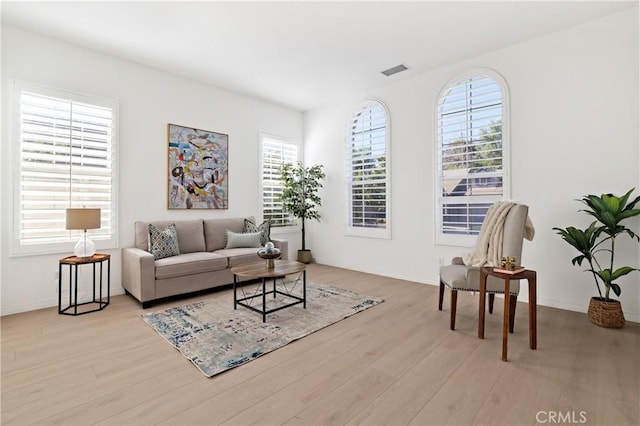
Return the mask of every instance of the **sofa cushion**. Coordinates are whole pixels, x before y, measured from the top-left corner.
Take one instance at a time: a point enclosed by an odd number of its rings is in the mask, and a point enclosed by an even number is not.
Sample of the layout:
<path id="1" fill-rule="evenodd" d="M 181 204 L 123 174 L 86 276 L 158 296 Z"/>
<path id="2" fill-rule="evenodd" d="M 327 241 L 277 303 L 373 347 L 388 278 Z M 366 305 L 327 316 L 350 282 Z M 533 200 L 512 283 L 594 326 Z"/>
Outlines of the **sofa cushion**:
<path id="1" fill-rule="evenodd" d="M 247 263 L 259 261 L 264 261 L 257 254 L 257 248 L 235 248 L 231 249 L 225 249 L 217 250 L 212 253 L 228 258 L 229 267 L 233 267 Z"/>
<path id="2" fill-rule="evenodd" d="M 149 244 L 148 251 L 153 255 L 156 260 L 179 255 L 180 254 L 175 225 L 173 224 L 168 225 L 166 228 L 160 229 L 151 224 L 148 225 L 149 235 Z"/>
<path id="3" fill-rule="evenodd" d="M 205 251 L 205 246 L 203 226 L 202 220 L 186 220 L 182 221 L 175 221 L 178 235 L 178 239 L 181 253 L 192 253 Z"/>
<path id="4" fill-rule="evenodd" d="M 155 266 L 155 279 L 164 279 L 189 275 L 220 270 L 227 268 L 228 264 L 227 258 L 218 254 L 206 252 L 198 252 L 194 253 L 189 253 L 157 260 L 154 262 Z"/>
<path id="5" fill-rule="evenodd" d="M 206 246 L 206 251 L 213 252 L 211 251 L 224 249 L 226 245 L 226 230 L 228 229 L 233 232 L 242 233 L 244 229 L 244 218 L 218 218 L 214 219 L 204 219 L 204 235 Z"/>
<path id="6" fill-rule="evenodd" d="M 259 225 L 257 225 L 255 220 L 252 216 L 244 220 L 244 233 L 250 233 L 261 232 L 261 246 L 263 246 L 270 241 L 270 227 L 271 223 L 268 219 L 264 221 Z"/>
<path id="7" fill-rule="evenodd" d="M 153 224 L 156 228 L 163 229 L 171 224 L 175 224 L 176 228 L 180 253 L 188 253 L 205 251 L 205 241 L 203 229 L 203 222 L 200 218 L 195 220 L 162 221 L 146 222 L 135 222 L 135 246 L 140 249 L 148 251 L 148 223 Z M 238 219 L 241 221 L 244 219 Z"/>
<path id="8" fill-rule="evenodd" d="M 246 233 L 236 233 L 226 229 L 226 242 L 225 249 L 240 248 L 260 248 L 261 244 L 262 232 Z"/>

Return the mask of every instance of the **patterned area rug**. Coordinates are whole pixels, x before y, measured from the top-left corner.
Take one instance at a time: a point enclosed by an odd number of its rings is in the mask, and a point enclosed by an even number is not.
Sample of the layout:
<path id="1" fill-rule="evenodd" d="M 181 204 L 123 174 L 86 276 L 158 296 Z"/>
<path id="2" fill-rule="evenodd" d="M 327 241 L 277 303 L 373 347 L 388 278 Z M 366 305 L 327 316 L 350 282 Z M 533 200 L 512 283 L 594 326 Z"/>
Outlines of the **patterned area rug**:
<path id="1" fill-rule="evenodd" d="M 231 293 L 221 300 L 193 303 L 185 306 L 172 308 L 165 311 L 141 315 L 141 318 L 187 358 L 207 377 L 211 377 L 228 369 L 238 366 L 343 319 L 381 303 L 382 299 L 363 296 L 351 291 L 307 282 L 307 308 L 303 310 L 302 303 L 267 315 L 267 323 L 262 323 L 262 315 L 240 306 L 234 311 Z M 280 294 L 276 299 L 267 295 L 267 309 L 275 308 L 280 303 L 287 303 L 291 301 Z M 279 283 L 295 294 L 302 294 L 302 283 Z M 258 290 L 258 285 L 249 285 L 244 288 L 245 292 Z M 261 302 L 261 298 L 254 298 L 254 305 Z"/>

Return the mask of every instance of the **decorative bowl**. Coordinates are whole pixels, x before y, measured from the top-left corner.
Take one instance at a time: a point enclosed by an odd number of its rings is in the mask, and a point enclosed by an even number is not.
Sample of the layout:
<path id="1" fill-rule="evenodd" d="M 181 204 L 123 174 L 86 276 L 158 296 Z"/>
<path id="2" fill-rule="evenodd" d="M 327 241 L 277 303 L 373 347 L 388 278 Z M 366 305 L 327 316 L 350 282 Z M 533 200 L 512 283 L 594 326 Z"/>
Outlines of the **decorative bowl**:
<path id="1" fill-rule="evenodd" d="M 275 259 L 281 256 L 281 252 L 280 251 L 269 253 L 258 251 L 257 253 L 259 257 L 263 258 L 264 259 Z"/>
<path id="2" fill-rule="evenodd" d="M 258 256 L 266 260 L 266 269 L 273 269 L 275 266 L 274 259 L 279 258 L 281 255 L 280 249 L 274 248 L 272 249 L 262 249 L 257 252 Z"/>

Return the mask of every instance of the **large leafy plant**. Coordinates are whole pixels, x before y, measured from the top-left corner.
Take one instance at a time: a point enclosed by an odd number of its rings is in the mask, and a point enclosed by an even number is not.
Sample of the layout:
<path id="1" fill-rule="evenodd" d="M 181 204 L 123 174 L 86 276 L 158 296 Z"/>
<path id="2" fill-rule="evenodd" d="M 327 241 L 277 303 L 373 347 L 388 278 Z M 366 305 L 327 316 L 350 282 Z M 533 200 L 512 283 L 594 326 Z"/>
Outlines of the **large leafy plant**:
<path id="1" fill-rule="evenodd" d="M 290 213 L 294 216 L 301 219 L 302 241 L 302 250 L 306 250 L 305 237 L 305 219 L 311 219 L 320 220 L 320 214 L 317 209 L 321 204 L 321 199 L 318 194 L 318 190 L 322 187 L 321 180 L 325 178 L 325 174 L 322 170 L 322 165 L 317 165 L 306 167 L 300 162 L 296 164 L 288 163 L 283 164 L 280 171 L 282 183 L 284 188 L 280 198 L 282 202 L 283 210 Z"/>
<path id="2" fill-rule="evenodd" d="M 616 238 L 622 234 L 626 234 L 631 238 L 640 242 L 640 237 L 621 223 L 629 218 L 640 215 L 640 209 L 634 208 L 640 200 L 640 195 L 631 201 L 628 201 L 635 187 L 620 197 L 611 194 L 587 195 L 578 200 L 588 207 L 580 211 L 592 216 L 596 219 L 585 229 L 579 229 L 572 226 L 565 228 L 553 228 L 565 241 L 578 250 L 580 254 L 572 259 L 572 264 L 581 266 L 586 261 L 594 278 L 600 297 L 607 301 L 611 300 L 609 296 L 611 289 L 619 297 L 621 293 L 621 287 L 614 281 L 638 269 L 628 266 L 621 266 L 614 269 L 615 245 Z M 604 297 L 600 286 L 601 282 L 605 288 Z"/>

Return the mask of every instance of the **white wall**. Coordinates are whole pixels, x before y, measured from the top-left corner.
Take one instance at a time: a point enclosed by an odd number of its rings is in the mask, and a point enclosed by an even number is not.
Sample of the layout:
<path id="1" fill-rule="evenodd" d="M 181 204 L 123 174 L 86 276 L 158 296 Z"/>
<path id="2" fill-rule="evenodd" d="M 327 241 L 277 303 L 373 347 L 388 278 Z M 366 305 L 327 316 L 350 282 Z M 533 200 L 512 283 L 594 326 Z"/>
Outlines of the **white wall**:
<path id="1" fill-rule="evenodd" d="M 638 7 L 621 13 L 481 56 L 364 93 L 361 97 L 341 100 L 332 105 L 305 113 L 305 157 L 307 162 L 324 164 L 328 176 L 323 191 L 323 220 L 309 225 L 309 243 L 317 262 L 431 284 L 437 284 L 440 259 L 445 261 L 471 249 L 434 244 L 434 109 L 438 93 L 450 79 L 470 68 L 487 67 L 499 72 L 506 80 L 511 93 L 512 198 L 530 206 L 530 215 L 537 231 L 533 242 L 525 241 L 523 264 L 538 271 L 538 300 L 540 304 L 585 312 L 590 297 L 597 294 L 592 278 L 578 267 L 571 267 L 572 249 L 551 230 L 553 226 L 587 225 L 590 221 L 586 215 L 576 212 L 581 206 L 575 199 L 589 193 L 613 192 L 620 194 L 639 185 Z M 344 178 L 344 144 L 347 121 L 359 102 L 368 97 L 378 98 L 388 106 L 391 118 L 392 204 L 392 240 L 381 240 L 344 236 L 346 201 Z M 636 273 L 621 280 L 623 309 L 628 320 L 640 321 L 640 275 Z M 638 265 L 639 246 L 622 237 L 616 252 L 618 265 Z M 640 220 L 629 223 L 636 232 L 640 232 Z M 526 301 L 526 289 L 519 296 Z"/>
<path id="2" fill-rule="evenodd" d="M 537 232 L 534 242 L 525 242 L 523 263 L 537 270 L 539 303 L 583 312 L 596 288 L 587 274 L 569 264 L 574 253 L 550 228 L 589 222 L 574 199 L 584 194 L 611 191 L 619 193 L 640 184 L 638 165 L 640 160 L 638 106 L 638 7 L 574 28 L 517 45 L 363 93 L 359 98 L 343 99 L 330 106 L 305 113 L 304 124 L 300 113 L 6 26 L 2 27 L 2 140 L 0 164 L 1 235 L 0 256 L 1 315 L 57 305 L 57 260 L 67 254 L 9 258 L 11 231 L 11 173 L 9 145 L 9 79 L 14 78 L 87 94 L 116 99 L 120 102 L 119 169 L 119 246 L 131 246 L 133 222 L 139 219 L 210 217 L 258 214 L 258 131 L 264 131 L 305 141 L 305 161 L 324 164 L 328 176 L 323 191 L 322 222 L 309 222 L 308 241 L 318 262 L 426 283 L 437 284 L 439 262 L 469 249 L 434 244 L 434 107 L 439 90 L 455 75 L 473 67 L 490 67 L 505 77 L 511 92 L 512 198 L 528 204 Z M 390 109 L 392 140 L 392 240 L 381 240 L 344 236 L 345 199 L 343 146 L 347 122 L 354 108 L 368 96 L 382 100 Z M 171 122 L 230 134 L 230 207 L 228 211 L 167 211 L 166 206 L 166 124 Z M 640 278 L 637 273 L 622 280 L 624 313 L 629 320 L 640 321 Z M 619 264 L 639 265 L 640 250 L 626 239 L 617 249 Z M 111 250 L 113 295 L 120 292 L 120 250 Z M 293 252 L 299 247 L 299 234 L 287 235 Z M 640 220 L 633 221 L 633 228 L 640 231 Z"/>
<path id="3" fill-rule="evenodd" d="M 58 259 L 69 253 L 44 256 L 9 257 L 9 244 L 11 240 L 11 176 L 9 126 L 9 79 L 18 79 L 66 90 L 118 100 L 120 109 L 119 153 L 119 241 L 121 247 L 131 246 L 133 242 L 133 223 L 137 220 L 175 219 L 250 215 L 259 216 L 258 187 L 259 178 L 258 139 L 261 130 L 302 142 L 303 130 L 303 117 L 301 113 L 258 100 L 219 89 L 95 52 L 73 46 L 4 25 L 2 29 L 2 166 L 0 189 L 2 230 L 1 265 L 1 314 L 6 314 L 57 305 L 57 278 Z M 229 134 L 230 189 L 229 210 L 169 211 L 166 206 L 167 138 L 167 122 Z M 112 255 L 112 294 L 121 293 L 120 272 L 120 249 L 106 251 Z M 286 236 L 294 254 L 300 237 L 296 234 Z M 89 269 L 83 278 L 89 278 Z"/>

